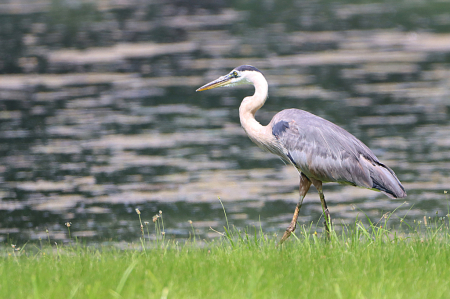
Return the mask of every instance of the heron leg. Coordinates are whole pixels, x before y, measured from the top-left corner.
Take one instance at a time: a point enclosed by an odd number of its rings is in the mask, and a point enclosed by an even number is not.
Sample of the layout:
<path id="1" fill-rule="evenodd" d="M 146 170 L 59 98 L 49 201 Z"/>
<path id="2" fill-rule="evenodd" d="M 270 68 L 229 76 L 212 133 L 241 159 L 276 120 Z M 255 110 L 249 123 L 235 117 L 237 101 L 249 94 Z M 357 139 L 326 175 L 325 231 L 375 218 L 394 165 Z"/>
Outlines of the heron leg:
<path id="1" fill-rule="evenodd" d="M 327 232 L 327 236 L 330 237 L 331 226 L 332 224 L 331 219 L 331 215 L 328 209 L 324 196 L 322 188 L 322 182 L 314 179 L 311 179 L 312 183 L 318 191 L 321 202 L 325 220 L 324 224 Z"/>
<path id="2" fill-rule="evenodd" d="M 291 234 L 291 233 L 295 231 L 297 223 L 297 221 L 300 209 L 302 205 L 303 200 L 311 185 L 311 181 L 302 173 L 301 172 L 299 188 L 300 198 L 296 206 L 292 220 L 290 224 L 286 230 L 283 236 L 279 242 L 278 245 L 282 244 Z"/>

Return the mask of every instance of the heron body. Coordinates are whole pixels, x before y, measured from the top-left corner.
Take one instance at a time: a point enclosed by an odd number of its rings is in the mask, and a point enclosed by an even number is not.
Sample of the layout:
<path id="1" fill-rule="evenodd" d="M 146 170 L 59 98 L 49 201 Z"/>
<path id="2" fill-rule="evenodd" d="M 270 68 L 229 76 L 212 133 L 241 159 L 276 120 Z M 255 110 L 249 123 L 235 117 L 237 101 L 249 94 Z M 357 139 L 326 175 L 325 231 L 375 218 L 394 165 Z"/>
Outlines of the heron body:
<path id="1" fill-rule="evenodd" d="M 275 115 L 267 126 L 261 125 L 255 118 L 255 114 L 264 104 L 268 95 L 268 84 L 262 73 L 253 66 L 244 65 L 236 68 L 228 74 L 201 87 L 196 91 L 200 91 L 222 86 L 231 86 L 241 84 L 252 84 L 256 87 L 254 95 L 244 98 L 239 109 L 241 125 L 251 140 L 261 148 L 279 156 L 288 163 L 293 165 L 300 172 L 300 199 L 296 207 L 293 218 L 280 242 L 284 242 L 295 229 L 299 212 L 304 198 L 312 183 L 318 191 L 326 218 L 326 228 L 328 232 L 331 225 L 331 219 L 322 190 L 322 183 L 331 182 L 361 187 L 381 192 L 391 198 L 401 198 L 406 196 L 405 190 L 393 171 L 381 162 L 365 144 L 344 129 L 322 118 L 305 111 L 297 109 L 289 109 L 283 110 Z"/>

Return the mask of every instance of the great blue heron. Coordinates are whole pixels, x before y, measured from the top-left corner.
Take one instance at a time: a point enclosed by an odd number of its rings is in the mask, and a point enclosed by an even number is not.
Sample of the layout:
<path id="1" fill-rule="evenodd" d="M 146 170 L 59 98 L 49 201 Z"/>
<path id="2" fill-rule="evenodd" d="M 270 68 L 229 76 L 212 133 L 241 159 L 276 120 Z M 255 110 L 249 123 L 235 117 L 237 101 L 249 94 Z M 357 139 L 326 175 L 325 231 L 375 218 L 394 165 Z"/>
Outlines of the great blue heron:
<path id="1" fill-rule="evenodd" d="M 229 73 L 201 87 L 196 91 L 202 91 L 218 87 L 245 84 L 253 84 L 255 88 L 255 95 L 244 98 L 239 109 L 240 122 L 248 137 L 261 148 L 279 156 L 285 161 L 293 165 L 300 173 L 299 199 L 291 222 L 280 241 L 281 245 L 291 234 L 295 230 L 300 209 L 304 198 L 311 185 L 315 186 L 319 194 L 325 218 L 326 229 L 329 233 L 331 225 L 331 219 L 322 189 L 322 182 L 336 182 L 342 184 L 356 186 L 382 192 L 390 198 L 402 198 L 406 196 L 405 190 L 393 171 L 381 162 L 368 147 L 350 133 L 338 126 L 322 118 L 305 111 L 297 109 L 289 109 L 283 110 L 275 115 L 267 126 L 261 125 L 255 118 L 255 114 L 264 104 L 268 95 L 268 84 L 261 71 L 251 65 L 243 65 L 234 69 Z"/>

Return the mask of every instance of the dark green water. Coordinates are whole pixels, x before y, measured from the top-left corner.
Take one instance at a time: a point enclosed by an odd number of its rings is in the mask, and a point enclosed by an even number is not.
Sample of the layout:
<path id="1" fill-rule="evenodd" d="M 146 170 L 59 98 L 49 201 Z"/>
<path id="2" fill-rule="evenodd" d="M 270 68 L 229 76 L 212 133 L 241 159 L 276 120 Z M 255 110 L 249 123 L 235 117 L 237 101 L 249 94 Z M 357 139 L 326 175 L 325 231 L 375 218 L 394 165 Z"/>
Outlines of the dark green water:
<path id="1" fill-rule="evenodd" d="M 241 227 L 261 226 L 264 231 L 281 234 L 290 220 L 297 200 L 298 174 L 276 157 L 261 151 L 246 137 L 239 124 L 238 109 L 241 99 L 253 92 L 252 87 L 226 88 L 196 93 L 198 87 L 242 64 L 251 64 L 262 70 L 269 82 L 269 99 L 256 118 L 266 125 L 275 113 L 286 108 L 300 108 L 321 116 L 345 128 L 368 145 L 382 161 L 394 169 L 408 191 L 408 197 L 392 219 L 394 226 L 407 212 L 409 220 L 448 215 L 448 196 L 443 190 L 450 190 L 450 3 L 431 1 L 421 3 L 385 2 L 354 4 L 349 1 L 241 1 L 233 3 L 202 1 L 193 4 L 186 1 L 167 1 L 163 3 L 116 5 L 104 3 L 100 6 L 55 1 L 24 5 L 0 4 L 0 241 L 47 238 L 46 228 L 52 240 L 68 240 L 65 222 L 72 222 L 71 234 L 94 241 L 113 240 L 136 240 L 141 233 L 135 208 L 141 209 L 143 221 L 150 221 L 159 210 L 163 212 L 166 236 L 172 238 L 189 237 L 191 219 L 200 237 L 218 236 L 209 227 L 221 231 L 226 221 L 218 197 L 223 201 L 231 224 Z M 390 200 L 380 193 L 351 187 L 327 184 L 324 191 L 336 224 L 351 223 L 364 212 L 375 222 L 385 213 L 399 207 L 405 200 Z M 322 226 L 320 200 L 312 187 L 301 211 L 299 222 Z"/>

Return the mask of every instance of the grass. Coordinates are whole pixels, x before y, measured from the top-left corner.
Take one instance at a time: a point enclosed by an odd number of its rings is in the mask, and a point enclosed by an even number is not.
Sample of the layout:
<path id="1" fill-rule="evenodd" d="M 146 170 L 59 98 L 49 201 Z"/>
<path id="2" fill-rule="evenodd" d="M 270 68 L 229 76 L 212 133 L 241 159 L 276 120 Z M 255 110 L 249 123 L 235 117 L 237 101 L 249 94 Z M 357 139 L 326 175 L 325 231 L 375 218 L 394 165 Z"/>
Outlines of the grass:
<path id="1" fill-rule="evenodd" d="M 330 240 L 306 226 L 297 227 L 297 235 L 293 235 L 283 246 L 276 246 L 278 241 L 257 229 L 241 232 L 226 226 L 224 236 L 205 243 L 190 239 L 185 245 L 165 239 L 161 212 L 153 218 L 157 239 L 149 240 L 148 222 L 143 225 L 138 211 L 142 235 L 138 245 L 125 250 L 110 246 L 106 247 L 84 246 L 76 242 L 71 245 L 47 245 L 42 248 L 29 244 L 19 250 L 5 247 L 0 251 L 2 258 L 0 265 L 0 298 L 447 298 L 450 293 L 450 243 L 448 218 L 428 219 L 427 224 L 416 222 L 409 225 L 405 219 L 401 219 L 403 233 L 387 229 L 387 221 L 392 214 L 386 214 L 381 223 L 371 223 L 364 225 L 358 220 L 350 227 L 346 227 L 340 232 L 332 232 Z"/>

